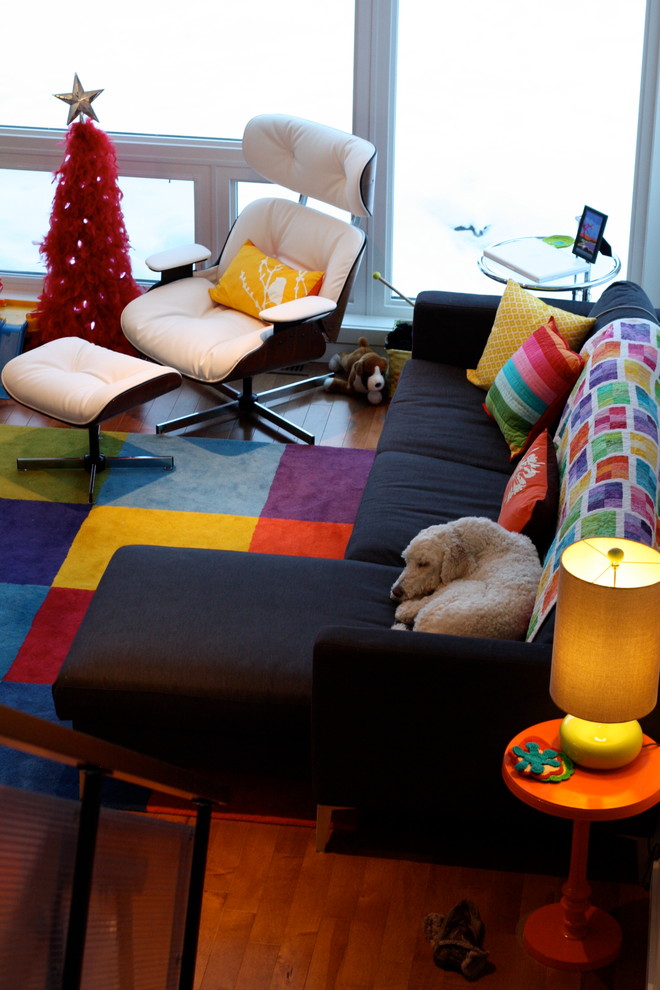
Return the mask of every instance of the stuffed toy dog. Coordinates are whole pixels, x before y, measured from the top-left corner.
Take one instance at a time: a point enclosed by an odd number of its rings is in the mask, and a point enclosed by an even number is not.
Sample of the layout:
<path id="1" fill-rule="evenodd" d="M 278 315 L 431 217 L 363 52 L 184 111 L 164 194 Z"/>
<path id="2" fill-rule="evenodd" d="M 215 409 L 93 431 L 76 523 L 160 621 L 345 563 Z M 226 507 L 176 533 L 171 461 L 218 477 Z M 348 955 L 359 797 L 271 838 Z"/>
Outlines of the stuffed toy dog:
<path id="1" fill-rule="evenodd" d="M 366 395 L 369 402 L 378 405 L 382 400 L 386 382 L 387 358 L 379 356 L 369 348 L 367 338 L 361 337 L 358 341 L 358 348 L 350 353 L 343 352 L 332 357 L 329 363 L 329 370 L 344 373 L 327 378 L 324 383 L 325 390 L 329 392 L 353 393 Z"/>

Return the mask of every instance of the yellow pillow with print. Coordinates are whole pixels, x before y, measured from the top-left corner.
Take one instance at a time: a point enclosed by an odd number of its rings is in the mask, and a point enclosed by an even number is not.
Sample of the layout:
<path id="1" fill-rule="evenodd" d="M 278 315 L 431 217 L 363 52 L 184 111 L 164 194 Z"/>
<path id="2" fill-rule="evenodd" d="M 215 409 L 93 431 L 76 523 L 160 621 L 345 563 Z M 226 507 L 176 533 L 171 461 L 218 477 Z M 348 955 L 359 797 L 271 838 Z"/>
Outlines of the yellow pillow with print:
<path id="1" fill-rule="evenodd" d="M 593 326 L 596 320 L 548 305 L 511 279 L 506 286 L 497 310 L 495 321 L 484 350 L 476 369 L 467 370 L 467 377 L 470 382 L 487 390 L 491 387 L 500 370 L 524 342 L 542 325 L 546 324 L 550 317 L 554 317 L 557 329 L 571 350 L 579 351 L 589 331 Z"/>
<path id="2" fill-rule="evenodd" d="M 258 318 L 261 311 L 275 305 L 313 294 L 318 294 L 324 273 L 320 271 L 295 270 L 277 259 L 265 255 L 250 241 L 246 241 L 215 286 L 208 291 L 214 302 Z"/>

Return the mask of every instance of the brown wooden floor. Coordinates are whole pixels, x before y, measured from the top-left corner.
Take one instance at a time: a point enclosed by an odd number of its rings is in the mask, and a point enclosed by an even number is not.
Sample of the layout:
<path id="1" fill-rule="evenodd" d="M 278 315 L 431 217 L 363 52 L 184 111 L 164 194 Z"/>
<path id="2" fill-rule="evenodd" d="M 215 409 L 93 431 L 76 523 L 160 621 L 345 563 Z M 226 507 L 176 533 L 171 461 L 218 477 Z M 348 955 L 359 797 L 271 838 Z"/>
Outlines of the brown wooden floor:
<path id="1" fill-rule="evenodd" d="M 387 404 L 372 406 L 363 398 L 355 396 L 330 396 L 319 386 L 307 391 L 280 398 L 268 404 L 279 413 L 315 435 L 317 444 L 361 448 L 375 448 L 387 409 Z M 135 408 L 102 424 L 103 431 L 154 432 L 157 424 L 178 416 L 217 405 L 224 400 L 211 390 L 191 382 L 184 382 L 181 388 L 161 396 L 149 403 Z M 300 442 L 265 423 L 245 417 L 241 419 L 231 418 L 224 424 L 212 421 L 178 431 L 178 434 L 242 440 Z M 35 426 L 48 425 L 63 425 L 8 400 L 0 400 L 0 423 Z M 297 373 L 263 375 L 255 380 L 253 389 L 257 392 L 279 387 L 290 382 L 300 381 L 309 376 L 324 374 L 328 365 L 314 364 Z"/>
<path id="2" fill-rule="evenodd" d="M 491 990 L 596 990 L 600 988 L 643 990 L 645 983 L 647 900 L 644 890 L 636 885 L 593 883 L 595 902 L 616 914 L 625 932 L 624 948 L 615 965 L 588 974 L 568 973 L 542 966 L 528 955 L 521 942 L 521 921 L 531 910 L 561 897 L 560 878 L 453 866 L 404 855 L 315 852 L 312 829 L 221 821 L 214 824 L 208 867 L 196 986 L 200 990 L 299 988 L 307 990 L 427 990 L 466 986 L 461 974 L 447 972 L 434 966 L 431 947 L 423 935 L 423 920 L 429 912 L 445 913 L 466 896 L 477 904 L 486 927 L 484 945 L 495 968 L 478 982 Z"/>
<path id="3" fill-rule="evenodd" d="M 444 972 L 433 964 L 431 946 L 424 940 L 423 921 L 428 912 L 444 913 L 466 896 L 476 901 L 486 926 L 485 944 L 495 969 L 478 982 L 487 990 L 644 990 L 649 896 L 637 882 L 593 882 L 593 901 L 616 914 L 624 930 L 624 949 L 616 963 L 600 971 L 584 974 L 564 972 L 540 965 L 529 957 L 521 942 L 521 920 L 536 907 L 557 900 L 561 894 L 561 871 L 525 873 L 476 866 L 468 853 L 458 865 L 440 836 L 430 852 L 411 851 L 403 840 L 399 848 L 370 843 L 369 829 L 354 840 L 349 833 L 325 853 L 315 853 L 313 828 L 221 820 L 213 821 L 199 948 L 196 990 L 332 990 L 433 990 L 467 985 L 461 974 Z M 330 397 L 320 389 L 281 403 L 279 408 L 316 433 L 319 444 L 373 449 L 377 443 L 387 406 L 373 407 L 360 398 Z M 209 398 L 202 388 L 187 384 L 177 391 L 104 424 L 105 429 L 151 433 L 159 420 L 209 404 Z M 186 431 L 194 435 L 264 440 L 284 439 L 266 428 L 234 421 L 223 425 L 206 424 Z M 44 425 L 50 421 L 9 401 L 0 401 L 0 423 Z M 280 385 L 286 379 L 278 375 L 254 386 Z"/>

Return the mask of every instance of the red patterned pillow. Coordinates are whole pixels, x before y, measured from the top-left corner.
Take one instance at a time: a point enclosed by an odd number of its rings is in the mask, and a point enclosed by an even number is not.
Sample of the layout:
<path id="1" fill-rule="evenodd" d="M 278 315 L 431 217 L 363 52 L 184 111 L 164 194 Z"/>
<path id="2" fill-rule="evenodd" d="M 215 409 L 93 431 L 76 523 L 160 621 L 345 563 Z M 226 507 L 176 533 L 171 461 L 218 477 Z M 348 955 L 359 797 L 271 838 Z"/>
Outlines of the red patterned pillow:
<path id="1" fill-rule="evenodd" d="M 532 540 L 543 558 L 555 535 L 559 495 L 559 475 L 554 446 L 550 433 L 546 429 L 534 441 L 515 469 L 505 489 L 498 523 L 508 530 L 525 534 Z"/>

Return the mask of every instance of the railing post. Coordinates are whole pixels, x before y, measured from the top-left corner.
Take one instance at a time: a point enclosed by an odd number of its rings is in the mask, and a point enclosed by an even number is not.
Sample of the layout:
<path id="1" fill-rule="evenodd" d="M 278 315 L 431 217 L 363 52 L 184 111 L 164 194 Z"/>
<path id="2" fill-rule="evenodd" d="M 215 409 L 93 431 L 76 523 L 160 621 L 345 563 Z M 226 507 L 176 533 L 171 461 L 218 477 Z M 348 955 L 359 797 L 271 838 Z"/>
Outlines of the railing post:
<path id="1" fill-rule="evenodd" d="M 197 813 L 186 915 L 180 974 L 179 990 L 193 990 L 204 884 L 211 818 L 212 801 L 196 799 Z"/>
<path id="2" fill-rule="evenodd" d="M 62 990 L 79 990 L 81 984 L 87 925 L 90 901 L 102 787 L 104 774 L 99 767 L 88 767 L 81 770 L 84 781 L 80 811 L 76 852 L 63 972 Z"/>

